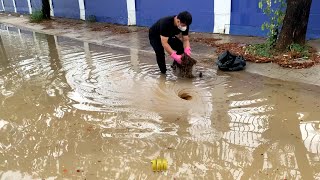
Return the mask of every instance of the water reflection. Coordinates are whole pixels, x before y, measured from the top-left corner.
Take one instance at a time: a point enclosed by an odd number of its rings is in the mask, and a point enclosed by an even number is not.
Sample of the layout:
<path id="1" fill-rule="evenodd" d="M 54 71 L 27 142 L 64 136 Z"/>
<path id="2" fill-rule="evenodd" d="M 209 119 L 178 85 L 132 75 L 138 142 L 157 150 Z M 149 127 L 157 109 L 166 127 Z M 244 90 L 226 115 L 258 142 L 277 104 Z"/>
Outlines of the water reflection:
<path id="1" fill-rule="evenodd" d="M 186 179 L 197 179 L 202 177 L 206 179 L 306 179 L 319 178 L 319 112 L 318 91 L 310 91 L 296 84 L 289 84 L 242 73 L 225 74 L 214 70 L 197 67 L 204 74 L 204 78 L 189 80 L 178 78 L 172 71 L 166 76 L 161 75 L 156 64 L 150 56 L 134 50 L 111 47 L 104 47 L 59 37 L 30 32 L 1 25 L 0 32 L 0 153 L 0 178 L 59 178 L 158 179 L 171 179 L 175 177 Z M 151 171 L 150 160 L 158 157 L 165 157 L 169 162 L 169 171 L 163 174 L 155 174 Z M 131 34 L 128 40 L 138 44 L 137 34 Z M 184 92 L 193 98 L 186 100 L 178 97 Z"/>

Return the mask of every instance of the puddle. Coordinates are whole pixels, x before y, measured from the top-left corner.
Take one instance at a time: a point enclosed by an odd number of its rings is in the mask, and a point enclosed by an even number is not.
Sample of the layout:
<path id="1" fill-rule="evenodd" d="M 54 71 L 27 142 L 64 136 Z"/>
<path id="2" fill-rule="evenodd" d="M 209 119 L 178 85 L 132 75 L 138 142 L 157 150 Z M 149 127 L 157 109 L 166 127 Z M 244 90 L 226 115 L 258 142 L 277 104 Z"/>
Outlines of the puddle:
<path id="1" fill-rule="evenodd" d="M 167 76 L 161 75 L 152 55 L 139 52 L 135 50 L 99 46 L 69 39 L 31 32 L 1 25 L 0 31 L 0 179 L 137 179 L 288 179 L 320 179 L 320 111 L 319 88 L 302 84 L 288 83 L 242 72 L 224 73 L 215 70 L 197 66 L 195 71 L 201 72 L 201 77 L 197 76 L 193 79 L 178 78 L 173 71 L 169 71 Z M 154 174 L 151 167 L 151 161 L 159 157 L 168 160 L 168 171 Z"/>

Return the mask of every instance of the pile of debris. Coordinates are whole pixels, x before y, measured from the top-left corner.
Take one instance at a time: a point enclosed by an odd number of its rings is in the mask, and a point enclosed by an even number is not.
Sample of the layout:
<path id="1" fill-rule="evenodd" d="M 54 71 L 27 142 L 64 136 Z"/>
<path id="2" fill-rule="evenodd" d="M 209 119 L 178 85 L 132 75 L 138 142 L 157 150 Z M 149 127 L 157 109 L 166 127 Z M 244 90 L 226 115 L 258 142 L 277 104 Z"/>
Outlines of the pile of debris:
<path id="1" fill-rule="evenodd" d="M 254 62 L 257 63 L 276 63 L 282 67 L 289 68 L 298 69 L 309 68 L 315 65 L 316 64 L 320 64 L 320 54 L 319 54 L 312 48 L 309 50 L 310 56 L 308 59 L 302 58 L 302 55 L 297 52 L 288 52 L 275 54 L 271 57 L 264 57 L 257 55 L 252 54 L 247 51 L 246 48 L 251 45 L 246 45 L 238 43 L 226 43 L 224 44 L 218 44 L 216 45 L 217 49 L 216 51 L 217 53 L 221 53 L 228 50 L 238 56 L 242 56 L 248 61 Z"/>
<path id="2" fill-rule="evenodd" d="M 310 55 L 308 59 L 302 58 L 302 55 L 296 52 L 277 53 L 273 54 L 272 53 L 272 57 L 265 57 L 253 54 L 248 52 L 247 49 L 251 46 L 250 44 L 236 43 L 218 43 L 219 39 L 211 38 L 196 38 L 192 40 L 195 42 L 200 42 L 216 48 L 216 54 L 220 54 L 226 51 L 229 51 L 237 56 L 242 56 L 247 60 L 245 61 L 249 61 L 257 63 L 276 63 L 280 65 L 281 67 L 299 69 L 308 68 L 313 66 L 316 64 L 320 64 L 320 54 L 312 48 L 309 49 L 309 50 Z"/>

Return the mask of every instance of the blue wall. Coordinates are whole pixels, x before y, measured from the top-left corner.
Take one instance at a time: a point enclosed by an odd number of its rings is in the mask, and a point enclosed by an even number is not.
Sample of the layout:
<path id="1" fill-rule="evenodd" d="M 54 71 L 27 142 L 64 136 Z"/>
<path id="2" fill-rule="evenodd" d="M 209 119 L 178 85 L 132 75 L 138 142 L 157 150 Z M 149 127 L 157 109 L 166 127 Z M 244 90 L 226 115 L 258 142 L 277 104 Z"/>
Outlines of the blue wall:
<path id="1" fill-rule="evenodd" d="M 193 15 L 193 22 L 191 26 L 191 31 L 200 32 L 213 32 L 214 26 L 214 0 L 204 0 L 200 1 L 188 0 L 135 0 L 136 4 L 136 18 L 138 26 L 147 26 L 149 27 L 159 19 L 159 18 L 170 15 L 175 15 L 182 11 L 187 10 Z M 234 35 L 257 36 L 266 36 L 268 31 L 262 31 L 261 26 L 263 22 L 268 21 L 268 17 L 263 14 L 262 10 L 258 8 L 258 4 L 259 0 L 232 0 L 231 12 L 230 33 Z M 85 0 L 86 18 L 92 15 L 95 16 L 98 22 L 105 22 L 125 25 L 128 23 L 127 0 Z M 80 12 L 78 0 L 53 0 L 54 15 L 58 17 L 63 17 L 67 18 L 80 19 Z M 308 27 L 307 38 L 320 38 L 320 0 L 313 0 Z M 27 0 L 16 0 L 17 13 L 28 13 L 29 10 Z M 13 0 L 3 0 L 6 12 L 14 12 Z M 42 0 L 31 0 L 31 4 L 33 11 L 42 9 Z"/>
<path id="2" fill-rule="evenodd" d="M 307 34 L 308 38 L 320 38 L 320 1 L 318 0 L 313 0 L 311 10 L 309 19 L 308 30 Z"/>
<path id="3" fill-rule="evenodd" d="M 170 15 L 176 15 L 180 12 L 186 10 L 190 12 L 193 16 L 193 22 L 190 27 L 191 31 L 206 32 L 213 32 L 214 22 L 214 0 L 203 0 L 199 1 L 191 0 L 163 0 L 159 1 L 155 0 L 136 0 L 136 8 L 137 26 L 150 26 L 158 20 L 159 18 Z"/>
<path id="4" fill-rule="evenodd" d="M 241 0 L 241 2 L 238 0 L 232 0 L 231 16 L 230 29 L 230 34 L 241 35 L 263 36 L 267 35 L 267 31 L 262 31 L 261 28 L 262 23 L 266 21 L 268 18 L 263 13 L 261 9 L 259 9 L 258 4 L 259 0 Z"/>
<path id="5" fill-rule="evenodd" d="M 241 2 L 237 0 L 232 0 L 231 19 L 230 34 L 236 35 L 257 36 L 266 36 L 268 31 L 262 31 L 261 26 L 263 22 L 268 21 L 268 16 L 264 15 L 261 9 L 259 9 L 258 4 L 259 0 L 242 0 Z M 307 37 L 308 39 L 313 38 L 320 38 L 320 1 L 314 0 L 311 9 L 308 30 Z"/>
<path id="6" fill-rule="evenodd" d="M 15 0 L 16 4 L 17 12 L 23 14 L 28 14 L 29 12 L 28 4 L 27 0 Z"/>
<path id="7" fill-rule="evenodd" d="M 42 0 L 31 0 L 31 6 L 33 11 L 37 10 L 41 10 L 42 8 Z"/>
<path id="8" fill-rule="evenodd" d="M 6 12 L 14 12 L 14 8 L 13 1 L 11 0 L 3 0 Z"/>
<path id="9" fill-rule="evenodd" d="M 80 19 L 80 13 L 79 4 L 78 0 L 52 0 L 54 12 L 54 16 L 59 17 L 72 18 L 76 19 Z"/>
<path id="10" fill-rule="evenodd" d="M 97 21 L 100 22 L 106 22 L 118 24 L 125 24 L 125 26 L 128 22 L 127 4 L 126 0 L 85 0 L 86 14 L 86 18 L 93 15 L 95 16 Z"/>

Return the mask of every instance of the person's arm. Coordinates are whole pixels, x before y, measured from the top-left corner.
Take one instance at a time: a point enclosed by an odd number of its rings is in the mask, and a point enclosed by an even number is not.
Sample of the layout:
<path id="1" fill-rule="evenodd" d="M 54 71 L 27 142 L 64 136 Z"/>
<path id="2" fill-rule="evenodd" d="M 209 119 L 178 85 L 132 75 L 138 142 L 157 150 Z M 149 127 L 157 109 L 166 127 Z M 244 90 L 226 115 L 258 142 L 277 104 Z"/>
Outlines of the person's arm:
<path id="1" fill-rule="evenodd" d="M 171 58 L 172 58 L 179 64 L 181 64 L 181 58 L 182 56 L 180 55 L 178 55 L 177 56 L 176 51 L 174 51 L 168 43 L 168 37 L 163 36 L 159 36 L 161 37 L 161 41 L 162 45 L 167 53 L 169 54 Z"/>
<path id="2" fill-rule="evenodd" d="M 184 52 L 186 55 L 191 56 L 190 40 L 189 37 L 189 26 L 188 26 L 186 31 L 182 32 L 182 38 L 183 42 Z"/>
<path id="3" fill-rule="evenodd" d="M 168 39 L 170 38 L 160 35 L 161 39 L 162 46 L 163 46 L 166 52 L 170 55 L 175 52 L 168 43 Z"/>
<path id="4" fill-rule="evenodd" d="M 190 47 L 190 45 L 189 36 L 187 35 L 183 36 L 182 35 L 183 43 L 184 48 Z"/>
<path id="5" fill-rule="evenodd" d="M 174 51 L 171 47 L 168 42 L 168 40 L 170 36 L 170 22 L 162 22 L 160 26 L 160 33 L 161 43 L 166 52 L 178 63 L 181 64 L 181 55 L 177 55 L 176 51 Z"/>

